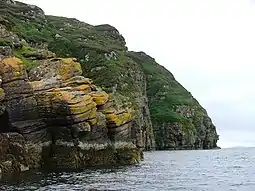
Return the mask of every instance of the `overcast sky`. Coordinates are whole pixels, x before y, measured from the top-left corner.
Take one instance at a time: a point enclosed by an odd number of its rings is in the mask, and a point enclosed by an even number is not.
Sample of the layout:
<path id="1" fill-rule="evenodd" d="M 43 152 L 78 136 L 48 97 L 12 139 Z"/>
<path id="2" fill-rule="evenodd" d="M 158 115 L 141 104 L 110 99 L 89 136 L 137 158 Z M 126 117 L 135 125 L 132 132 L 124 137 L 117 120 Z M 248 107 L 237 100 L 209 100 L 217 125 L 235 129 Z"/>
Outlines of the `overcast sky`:
<path id="1" fill-rule="evenodd" d="M 73 17 L 93 25 L 102 24 L 110 24 L 116 27 L 125 38 L 128 46 L 130 50 L 143 51 L 155 58 L 157 62 L 164 66 L 172 72 L 180 83 L 193 94 L 201 104 L 208 112 L 216 126 L 220 137 L 219 145 L 223 147 L 240 146 L 255 146 L 255 131 L 253 130 L 255 113 L 255 69 L 253 66 L 255 63 L 255 1 L 248 0 L 154 0 L 62 0 L 22 0 L 23 2 L 37 5 L 43 9 L 48 14 L 60 16 Z"/>

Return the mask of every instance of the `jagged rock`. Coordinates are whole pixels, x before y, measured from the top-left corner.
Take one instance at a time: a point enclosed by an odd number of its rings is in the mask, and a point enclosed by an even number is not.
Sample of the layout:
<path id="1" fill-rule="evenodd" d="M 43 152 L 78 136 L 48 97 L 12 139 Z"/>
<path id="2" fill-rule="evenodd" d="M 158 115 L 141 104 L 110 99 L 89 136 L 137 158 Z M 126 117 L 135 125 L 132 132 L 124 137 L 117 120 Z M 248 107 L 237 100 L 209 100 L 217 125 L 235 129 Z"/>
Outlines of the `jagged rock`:
<path id="1" fill-rule="evenodd" d="M 56 168 L 60 167 L 77 168 L 88 165 L 92 163 L 83 161 L 80 157 L 83 152 L 87 154 L 92 152 L 88 150 L 79 151 L 77 147 L 77 140 L 95 142 L 102 144 L 109 144 L 110 141 L 116 140 L 117 135 L 111 131 L 109 136 L 108 128 L 123 126 L 132 120 L 131 114 L 126 111 L 112 113 L 110 117 L 104 114 L 96 108 L 105 105 L 108 101 L 109 95 L 102 91 L 93 91 L 93 85 L 91 80 L 81 76 L 81 68 L 79 63 L 74 58 L 66 59 L 58 58 L 41 60 L 41 65 L 30 70 L 29 77 L 22 61 L 14 57 L 9 58 L 4 58 L 0 63 L 0 74 L 3 80 L 2 98 L 6 100 L 5 104 L 11 126 L 16 131 L 20 133 L 31 149 L 28 154 L 32 162 L 18 165 L 21 171 L 37 167 L 44 164 L 51 167 L 54 164 Z M 98 156 L 102 157 L 98 162 L 94 161 L 92 165 L 111 164 L 116 164 L 127 160 L 116 156 L 115 151 L 111 148 L 106 147 L 112 152 L 112 159 L 106 162 L 103 158 L 107 152 L 106 150 L 91 156 L 94 157 Z M 4 171 L 7 171 L 14 165 L 10 162 L 6 162 Z M 129 136 L 124 129 L 118 129 L 118 134 L 124 132 L 125 136 Z M 66 159 L 66 150 L 69 150 L 73 155 Z M 135 161 L 131 158 L 130 163 L 138 162 L 139 156 Z M 42 148 L 36 148 L 33 144 L 41 145 Z M 48 142 L 52 142 L 50 145 L 42 147 Z M 58 160 L 58 165 L 53 162 Z M 123 137 L 122 141 L 127 141 Z M 36 156 L 41 159 L 36 160 Z"/>
<path id="2" fill-rule="evenodd" d="M 122 112 L 120 113 L 107 113 L 106 115 L 108 122 L 109 126 L 114 126 L 112 127 L 120 126 L 127 123 L 131 121 L 132 118 L 130 113 L 126 112 Z"/>
<path id="3" fill-rule="evenodd" d="M 106 142 L 104 141 L 108 139 L 108 132 L 106 116 L 102 113 L 97 111 L 96 116 L 94 119 L 89 120 L 89 124 L 90 124 L 92 128 L 91 131 L 91 139 L 92 141 L 96 141 L 97 143 L 101 143 Z"/>
<path id="4" fill-rule="evenodd" d="M 6 46 L 11 46 L 20 47 L 22 43 L 21 42 L 20 38 L 14 33 L 8 30 L 7 30 L 6 26 L 5 26 L 1 24 L 0 25 L 0 42 L 2 42 L 1 44 L 5 45 Z"/>
<path id="5" fill-rule="evenodd" d="M 136 146 L 131 143 L 123 142 L 117 142 L 113 144 L 107 143 L 102 144 L 98 143 L 93 144 L 89 143 L 80 142 L 77 148 L 73 144 L 69 144 L 65 142 L 59 142 L 53 146 L 54 155 L 47 161 L 50 168 L 58 168 L 77 169 L 82 167 L 95 166 L 101 166 L 106 164 L 111 165 L 137 164 L 141 160 L 140 155 L 140 151 L 136 147 Z"/>
<path id="6" fill-rule="evenodd" d="M 39 50 L 26 53 L 23 54 L 23 56 L 26 56 L 24 57 L 34 60 L 40 59 L 39 60 L 52 58 L 56 57 L 56 54 L 44 49 L 39 49 Z"/>
<path id="7" fill-rule="evenodd" d="M 27 75 L 25 71 L 24 66 L 21 60 L 17 58 L 13 57 L 9 58 L 7 58 L 3 59 L 0 63 L 0 69 L 1 67 L 0 74 L 2 78 L 2 82 L 5 83 L 12 82 L 16 80 L 23 80 L 27 79 Z"/>
<path id="8" fill-rule="evenodd" d="M 90 95 L 91 96 L 93 100 L 98 106 L 103 105 L 108 101 L 109 97 L 109 96 L 106 92 L 102 92 L 99 91 L 95 92 L 91 92 Z"/>
<path id="9" fill-rule="evenodd" d="M 70 80 L 70 78 L 78 76 L 81 76 L 82 72 L 80 65 L 76 60 L 75 58 L 54 58 L 52 59 L 39 61 L 40 65 L 34 69 L 30 71 L 29 76 L 30 80 L 33 81 L 39 81 L 43 79 L 47 79 L 59 76 L 59 80 L 65 81 L 66 80 Z"/>
<path id="10" fill-rule="evenodd" d="M 13 54 L 12 50 L 10 46 L 0 46 L 0 60 L 1 60 L 5 57 L 9 57 L 13 55 Z"/>
<path id="11" fill-rule="evenodd" d="M 21 168 L 28 165 L 30 160 L 25 144 L 25 139 L 20 134 L 16 133 L 6 133 L 4 134 L 0 134 L 0 165 L 2 173 L 20 172 L 25 169 Z"/>
<path id="12" fill-rule="evenodd" d="M 107 24 L 103 25 L 99 25 L 95 26 L 95 29 L 98 31 L 103 32 L 106 37 L 109 38 L 113 38 L 113 39 L 118 41 L 123 45 L 127 44 L 126 43 L 124 38 L 115 27 L 114 27 L 110 25 Z"/>

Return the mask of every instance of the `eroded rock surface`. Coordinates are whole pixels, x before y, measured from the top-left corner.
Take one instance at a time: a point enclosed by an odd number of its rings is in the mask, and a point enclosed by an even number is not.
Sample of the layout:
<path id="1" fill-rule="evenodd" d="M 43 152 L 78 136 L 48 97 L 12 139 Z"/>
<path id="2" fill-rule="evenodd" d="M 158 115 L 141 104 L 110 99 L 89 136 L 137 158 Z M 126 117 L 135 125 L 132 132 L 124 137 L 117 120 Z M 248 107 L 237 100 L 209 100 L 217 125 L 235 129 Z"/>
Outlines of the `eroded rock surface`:
<path id="1" fill-rule="evenodd" d="M 9 161 L 5 158 L 1 159 L 0 163 L 3 167 L 2 172 L 7 172 L 10 167 L 14 171 L 23 171 L 17 166 L 22 165 L 22 169 L 33 168 L 44 165 L 59 168 L 80 168 L 86 166 L 102 165 L 133 164 L 139 162 L 140 158 L 140 152 L 130 139 L 131 134 L 130 129 L 131 127 L 132 117 L 129 112 L 124 110 L 120 111 L 116 110 L 109 101 L 111 99 L 109 95 L 95 86 L 90 79 L 83 77 L 80 65 L 74 58 L 50 58 L 38 60 L 39 66 L 32 69 L 27 73 L 25 66 L 21 60 L 15 57 L 9 57 L 7 56 L 0 61 L 0 74 L 2 82 L 0 101 L 4 101 L 2 110 L 9 116 L 6 120 L 11 125 L 4 131 L 15 131 L 15 134 L 2 134 L 8 144 L 15 144 L 18 140 L 19 148 L 26 156 L 22 161 L 14 157 L 20 157 L 9 149 L 3 151 L 3 155 L 10 154 L 14 156 L 13 161 Z M 20 139 L 11 138 L 10 140 L 5 137 L 16 135 Z M 4 148 L 8 146 L 0 145 Z"/>

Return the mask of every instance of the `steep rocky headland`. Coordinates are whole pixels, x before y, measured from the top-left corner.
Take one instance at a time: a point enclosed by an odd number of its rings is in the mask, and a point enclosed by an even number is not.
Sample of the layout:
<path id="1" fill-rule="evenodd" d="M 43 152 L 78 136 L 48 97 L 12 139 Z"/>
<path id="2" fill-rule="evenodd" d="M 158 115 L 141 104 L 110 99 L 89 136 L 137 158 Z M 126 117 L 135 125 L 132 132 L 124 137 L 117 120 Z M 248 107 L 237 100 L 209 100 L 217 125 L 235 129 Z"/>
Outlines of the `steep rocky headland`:
<path id="1" fill-rule="evenodd" d="M 88 166 L 105 165 L 134 164 L 139 162 L 142 158 L 142 151 L 156 149 L 209 149 L 216 148 L 218 137 L 216 129 L 207 113 L 186 89 L 177 82 L 172 74 L 143 52 L 129 52 L 124 38 L 117 29 L 109 25 L 93 26 L 72 18 L 48 16 L 38 7 L 10 0 L 1 0 L 0 5 L 0 135 L 0 173 L 18 172 L 41 167 L 62 168 L 80 168 Z"/>

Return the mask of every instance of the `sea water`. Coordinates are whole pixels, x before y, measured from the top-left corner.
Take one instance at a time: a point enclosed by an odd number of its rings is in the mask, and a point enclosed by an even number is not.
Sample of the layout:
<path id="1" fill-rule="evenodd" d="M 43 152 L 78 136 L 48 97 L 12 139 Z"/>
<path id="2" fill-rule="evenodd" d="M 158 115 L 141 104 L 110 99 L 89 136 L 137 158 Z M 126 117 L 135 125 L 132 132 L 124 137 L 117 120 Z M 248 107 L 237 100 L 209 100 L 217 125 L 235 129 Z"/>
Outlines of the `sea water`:
<path id="1" fill-rule="evenodd" d="M 24 173 L 8 178 L 3 178 L 0 182 L 0 190 L 6 191 L 17 190 L 21 190 L 28 191 L 32 190 L 45 191 L 66 191 L 97 190 L 118 190 L 159 191 L 172 190 L 181 191 L 255 191 L 255 148 L 232 148 L 230 149 L 181 151 L 163 151 L 145 152 L 144 156 L 145 160 L 138 165 L 114 168 L 86 169 L 74 172 L 34 172 Z"/>

